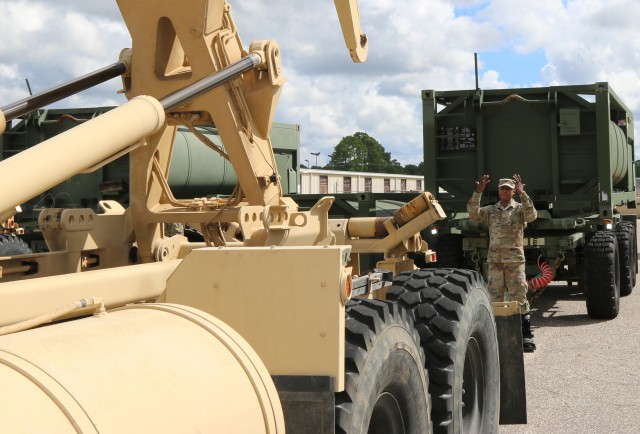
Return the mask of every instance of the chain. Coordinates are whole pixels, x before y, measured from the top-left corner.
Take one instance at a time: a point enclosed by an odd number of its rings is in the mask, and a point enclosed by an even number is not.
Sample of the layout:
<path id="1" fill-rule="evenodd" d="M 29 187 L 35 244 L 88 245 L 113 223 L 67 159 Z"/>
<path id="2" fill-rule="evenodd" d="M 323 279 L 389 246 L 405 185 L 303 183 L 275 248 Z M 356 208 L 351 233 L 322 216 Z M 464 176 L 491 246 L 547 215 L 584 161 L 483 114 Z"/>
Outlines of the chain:
<path id="1" fill-rule="evenodd" d="M 564 250 L 558 250 L 556 260 L 553 267 L 555 271 L 556 270 L 561 266 L 565 259 L 565 254 Z"/>
<path id="2" fill-rule="evenodd" d="M 480 255 L 478 249 L 476 249 L 472 252 L 471 259 L 475 265 L 475 267 L 476 271 L 481 272 L 480 257 Z"/>

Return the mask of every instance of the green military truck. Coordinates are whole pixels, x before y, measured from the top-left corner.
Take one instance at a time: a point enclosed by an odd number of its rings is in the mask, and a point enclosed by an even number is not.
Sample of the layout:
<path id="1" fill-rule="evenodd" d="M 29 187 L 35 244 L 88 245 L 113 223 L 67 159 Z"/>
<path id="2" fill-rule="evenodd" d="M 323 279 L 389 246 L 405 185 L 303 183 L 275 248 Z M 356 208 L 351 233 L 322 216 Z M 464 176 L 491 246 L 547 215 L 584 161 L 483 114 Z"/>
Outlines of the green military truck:
<path id="1" fill-rule="evenodd" d="M 538 219 L 526 227 L 524 240 L 528 277 L 534 279 L 530 289 L 543 286 L 552 279 L 579 284 L 585 295 L 588 314 L 594 318 L 614 318 L 618 314 L 620 296 L 629 295 L 635 285 L 637 270 L 636 221 L 636 202 L 633 115 L 606 82 L 596 84 L 513 89 L 441 91 L 427 90 L 422 91 L 424 127 L 425 190 L 434 192 L 449 217 L 432 230 L 431 242 L 438 253 L 438 267 L 463 267 L 479 270 L 487 277 L 488 227 L 470 222 L 465 208 L 477 181 L 483 174 L 489 174 L 492 180 L 482 197 L 482 206 L 497 202 L 497 179 L 520 174 L 538 211 Z M 616 207 L 624 207 L 629 214 L 618 213 Z"/>

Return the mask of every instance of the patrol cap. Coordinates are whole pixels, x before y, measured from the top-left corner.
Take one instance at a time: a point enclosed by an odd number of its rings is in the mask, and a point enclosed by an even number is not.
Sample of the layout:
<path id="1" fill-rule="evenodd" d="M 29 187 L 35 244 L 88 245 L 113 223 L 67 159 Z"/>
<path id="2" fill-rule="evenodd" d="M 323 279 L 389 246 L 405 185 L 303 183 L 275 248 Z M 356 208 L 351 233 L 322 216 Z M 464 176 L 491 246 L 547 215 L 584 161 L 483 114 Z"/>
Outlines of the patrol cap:
<path id="1" fill-rule="evenodd" d="M 508 178 L 503 178 L 499 180 L 499 184 L 498 186 L 499 188 L 504 186 L 508 187 L 512 189 L 515 189 L 515 184 L 513 180 Z"/>

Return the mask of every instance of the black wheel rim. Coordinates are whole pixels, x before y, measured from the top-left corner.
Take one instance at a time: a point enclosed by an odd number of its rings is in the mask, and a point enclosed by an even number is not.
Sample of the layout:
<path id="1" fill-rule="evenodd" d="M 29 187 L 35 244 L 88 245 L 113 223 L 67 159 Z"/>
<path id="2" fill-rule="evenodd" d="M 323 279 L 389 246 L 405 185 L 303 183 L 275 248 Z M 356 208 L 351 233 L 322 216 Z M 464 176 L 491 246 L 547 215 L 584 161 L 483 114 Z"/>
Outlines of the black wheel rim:
<path id="1" fill-rule="evenodd" d="M 468 341 L 465 358 L 463 377 L 462 404 L 463 432 L 467 433 L 480 432 L 482 416 L 485 384 L 484 373 L 484 368 L 481 348 L 477 339 L 472 335 Z"/>
<path id="2" fill-rule="evenodd" d="M 392 393 L 386 392 L 382 392 L 379 396 L 374 406 L 368 433 L 371 434 L 400 434 L 405 433 L 402 411 L 398 402 Z"/>

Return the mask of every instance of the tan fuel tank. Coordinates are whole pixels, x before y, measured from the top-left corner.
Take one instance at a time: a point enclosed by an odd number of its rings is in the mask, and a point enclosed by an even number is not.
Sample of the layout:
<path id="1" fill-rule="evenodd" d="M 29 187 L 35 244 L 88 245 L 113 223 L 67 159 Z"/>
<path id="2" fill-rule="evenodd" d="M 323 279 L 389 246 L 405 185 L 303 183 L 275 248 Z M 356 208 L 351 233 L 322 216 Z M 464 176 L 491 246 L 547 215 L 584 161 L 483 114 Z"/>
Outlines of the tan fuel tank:
<path id="1" fill-rule="evenodd" d="M 276 389 L 264 365 L 242 337 L 221 321 L 201 311 L 183 306 L 164 304 L 145 304 L 124 307 L 105 314 L 48 326 L 0 337 L 0 432 L 93 433 L 115 433 L 168 432 L 269 433 L 284 432 L 284 420 Z"/>

